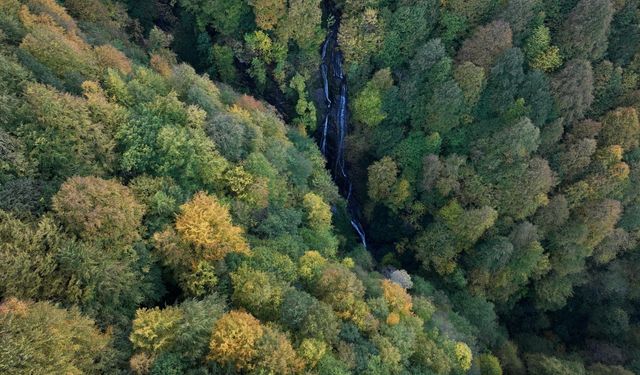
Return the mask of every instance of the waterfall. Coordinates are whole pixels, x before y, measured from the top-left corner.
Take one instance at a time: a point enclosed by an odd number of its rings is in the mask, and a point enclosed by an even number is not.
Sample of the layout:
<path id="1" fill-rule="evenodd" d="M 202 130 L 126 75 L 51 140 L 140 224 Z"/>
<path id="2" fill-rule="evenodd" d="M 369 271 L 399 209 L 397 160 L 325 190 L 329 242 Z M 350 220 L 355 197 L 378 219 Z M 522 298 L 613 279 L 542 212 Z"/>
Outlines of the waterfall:
<path id="1" fill-rule="evenodd" d="M 347 80 L 342 67 L 342 56 L 337 43 L 337 29 L 334 25 L 322 45 L 321 56 L 320 74 L 322 79 L 324 98 L 326 109 L 325 115 L 320 130 L 320 150 L 329 163 L 333 178 L 346 202 L 351 224 L 366 249 L 367 246 L 365 231 L 359 219 L 360 211 L 356 201 L 352 198 L 352 185 L 348 173 L 348 169 L 345 163 L 345 141 L 348 130 L 348 99 Z"/>

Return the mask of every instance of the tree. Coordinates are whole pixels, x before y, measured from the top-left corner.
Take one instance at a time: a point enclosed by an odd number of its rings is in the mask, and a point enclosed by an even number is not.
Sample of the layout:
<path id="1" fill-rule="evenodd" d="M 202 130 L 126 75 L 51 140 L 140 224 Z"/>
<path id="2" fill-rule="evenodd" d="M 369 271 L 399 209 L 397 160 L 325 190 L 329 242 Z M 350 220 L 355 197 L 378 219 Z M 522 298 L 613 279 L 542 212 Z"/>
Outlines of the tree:
<path id="1" fill-rule="evenodd" d="M 582 363 L 566 360 L 562 360 L 558 358 L 541 354 L 529 354 L 526 358 L 527 366 L 529 373 L 533 375 L 567 375 L 571 374 L 580 375 L 585 375 L 586 372 Z"/>
<path id="2" fill-rule="evenodd" d="M 261 338 L 257 341 L 256 346 L 257 356 L 255 368 L 256 373 L 279 374 L 288 375 L 300 373 L 304 366 L 302 359 L 298 357 L 286 335 L 278 330 L 275 326 L 265 326 L 264 333 Z"/>
<path id="3" fill-rule="evenodd" d="M 452 370 L 454 360 L 449 353 L 450 348 L 446 347 L 441 337 L 430 337 L 425 333 L 421 333 L 417 336 L 415 345 L 416 349 L 415 353 L 412 358 L 412 362 L 417 365 L 421 365 L 438 374 L 450 374 Z"/>
<path id="4" fill-rule="evenodd" d="M 27 52 L 59 78 L 68 81 L 70 87 L 77 87 L 87 78 L 96 78 L 99 71 L 96 57 L 90 45 L 82 38 L 78 36 L 79 30 L 75 22 L 64 10 L 61 6 L 54 2 L 47 1 L 32 9 L 39 14 L 34 14 L 26 7 L 20 15 L 22 23 L 26 26 L 29 32 L 22 40 L 19 47 Z"/>
<path id="5" fill-rule="evenodd" d="M 433 268 L 442 275 L 451 274 L 457 267 L 456 261 L 459 254 L 473 246 L 477 242 L 487 229 L 493 226 L 498 216 L 496 211 L 489 207 L 465 210 L 457 201 L 452 200 L 438 211 L 435 222 L 427 227 L 425 231 L 419 234 L 415 240 L 416 258 L 422 262 L 425 268 Z"/>
<path id="6" fill-rule="evenodd" d="M 221 317 L 214 325 L 210 343 L 210 349 L 209 358 L 218 362 L 224 365 L 233 365 L 238 371 L 245 370 L 252 370 L 255 366 L 255 360 L 258 353 L 258 343 L 264 334 L 264 329 L 258 320 L 250 314 L 242 311 L 232 310 Z"/>
<path id="7" fill-rule="evenodd" d="M 540 241 L 537 228 L 527 221 L 514 227 L 508 238 L 496 236 L 488 239 L 478 246 L 465 258 L 469 268 L 471 289 L 475 294 L 484 295 L 488 299 L 502 304 L 512 300 L 520 298 L 528 282 L 538 279 L 549 271 L 550 266 L 548 257 L 539 241 Z M 479 327 L 486 327 L 488 323 L 481 323 Z M 482 305 L 479 301 L 473 305 Z"/>
<path id="8" fill-rule="evenodd" d="M 602 145 L 608 146 L 617 145 L 622 146 L 625 151 L 633 151 L 638 145 L 640 134 L 640 124 L 636 110 L 635 108 L 618 108 L 607 113 L 602 120 L 602 129 L 599 135 L 599 140 Z"/>
<path id="9" fill-rule="evenodd" d="M 497 57 L 507 50 L 512 47 L 512 33 L 508 23 L 500 20 L 478 28 L 471 37 L 465 40 L 457 55 L 457 60 L 461 62 L 471 62 L 476 65 L 481 67 L 488 71 Z"/>
<path id="10" fill-rule="evenodd" d="M 591 365 L 588 369 L 589 374 L 596 375 L 632 375 L 632 372 L 620 366 L 608 366 L 600 363 L 594 364 L 596 365 Z"/>
<path id="11" fill-rule="evenodd" d="M 609 39 L 607 55 L 610 60 L 620 65 L 625 65 L 630 61 L 637 52 L 640 46 L 640 31 L 636 26 L 640 21 L 639 3 L 636 1 L 629 1 L 624 3 L 624 7 L 616 12 L 613 17 Z"/>
<path id="12" fill-rule="evenodd" d="M 376 201 L 379 201 L 388 204 L 393 209 L 398 209 L 409 196 L 408 185 L 405 180 L 397 180 L 398 171 L 396 163 L 389 157 L 385 157 L 377 162 L 369 166 L 368 171 L 369 172 L 368 187 L 369 197 Z"/>
<path id="13" fill-rule="evenodd" d="M 549 29 L 543 25 L 539 25 L 525 41 L 524 51 L 529 63 L 530 67 L 534 69 L 538 69 L 545 72 L 554 70 L 562 64 L 562 57 L 557 46 L 550 46 L 551 38 Z"/>
<path id="14" fill-rule="evenodd" d="M 610 0 L 581 0 L 575 7 L 567 17 L 558 33 L 558 40 L 564 55 L 570 58 L 574 58 L 590 60 L 598 60 L 607 51 L 607 39 L 609 28 L 614 10 Z"/>
<path id="15" fill-rule="evenodd" d="M 539 71 L 535 70 L 530 72 L 526 75 L 525 79 L 520 88 L 518 95 L 524 99 L 528 116 L 536 126 L 550 128 L 545 126 L 549 120 L 553 119 L 554 113 L 554 104 L 550 89 L 549 80 L 545 74 Z"/>
<path id="16" fill-rule="evenodd" d="M 182 368 L 201 361 L 207 355 L 214 324 L 224 313 L 225 303 L 216 294 L 206 296 L 201 300 L 186 300 L 181 303 L 161 309 L 157 308 L 142 308 L 138 310 L 132 323 L 132 327 L 129 339 L 137 353 L 138 360 L 132 362 L 132 369 L 134 362 L 144 362 L 141 358 L 146 357 L 153 361 L 153 368 L 159 368 L 165 366 L 171 368 L 171 363 Z"/>
<path id="17" fill-rule="evenodd" d="M 458 362 L 459 367 L 464 371 L 468 371 L 471 367 L 472 361 L 473 356 L 471 350 L 466 343 L 462 342 L 456 342 L 454 351 L 455 355 Z"/>
<path id="18" fill-rule="evenodd" d="M 555 98 L 556 104 L 560 115 L 564 117 L 564 122 L 568 124 L 581 119 L 590 106 L 593 100 L 593 74 L 591 64 L 585 60 L 570 60 L 565 67 L 554 76 L 551 82 L 551 90 Z"/>
<path id="19" fill-rule="evenodd" d="M 499 360 L 494 356 L 490 354 L 483 354 L 476 358 L 480 368 L 480 375 L 502 375 L 503 373 Z"/>
<path id="20" fill-rule="evenodd" d="M 526 370 L 523 362 L 520 358 L 518 354 L 518 347 L 514 343 L 510 341 L 506 341 L 496 352 L 496 354 L 500 360 L 501 365 L 505 371 L 505 373 L 517 375 L 526 375 Z"/>
<path id="21" fill-rule="evenodd" d="M 307 193 L 303 198 L 303 204 L 307 212 L 308 225 L 312 228 L 321 230 L 330 228 L 332 216 L 331 208 L 321 197 L 314 193 Z"/>
<path id="22" fill-rule="evenodd" d="M 539 4 L 538 0 L 514 0 L 509 2 L 501 13 L 500 17 L 510 24 L 512 30 L 516 40 L 518 40 L 520 35 L 525 32 L 530 23 L 534 17 Z"/>
<path id="23" fill-rule="evenodd" d="M 138 203 L 130 190 L 115 180 L 105 180 L 95 177 L 73 177 L 66 181 L 52 200 L 52 207 L 56 215 L 67 228 L 81 238 L 90 241 L 103 241 L 109 245 L 129 245 L 141 237 L 139 233 L 145 207 Z"/>
<path id="24" fill-rule="evenodd" d="M 117 137 L 121 151 L 120 160 L 120 168 L 124 173 L 133 174 L 147 173 L 160 176 L 170 176 L 184 188 L 193 192 L 203 187 L 220 188 L 223 172 L 228 163 L 216 152 L 213 142 L 207 138 L 203 129 L 207 113 L 197 107 L 187 105 L 179 100 L 175 91 L 165 96 L 153 95 L 153 99 L 143 104 L 137 111 L 132 123 L 122 124 L 118 130 Z"/>
<path id="25" fill-rule="evenodd" d="M 322 30 L 320 26 L 322 18 L 321 0 L 290 0 L 286 20 L 280 24 L 285 24 L 281 32 L 294 41 L 301 48 L 306 51 L 316 51 L 322 41 Z"/>
<path id="26" fill-rule="evenodd" d="M 236 82 L 238 73 L 234 65 L 234 57 L 233 50 L 228 46 L 224 45 L 214 44 L 211 48 L 211 53 L 216 75 L 219 79 L 226 83 L 231 84 Z"/>
<path id="27" fill-rule="evenodd" d="M 382 283 L 383 296 L 391 312 L 394 312 L 403 316 L 411 314 L 412 305 L 412 301 L 411 297 L 402 286 L 389 280 L 383 280 Z"/>
<path id="28" fill-rule="evenodd" d="M 485 83 L 485 71 L 479 66 L 475 65 L 471 62 L 465 62 L 456 66 L 453 75 L 456 82 L 462 91 L 465 101 L 465 105 L 469 108 L 473 108 L 479 99 Z"/>
<path id="29" fill-rule="evenodd" d="M 586 235 L 582 238 L 580 242 L 589 249 L 593 250 L 602 240 L 612 233 L 622 213 L 622 205 L 619 201 L 611 199 L 606 199 L 598 202 L 589 202 L 583 206 L 576 209 L 575 214 L 577 222 L 585 223 L 586 228 Z"/>
<path id="30" fill-rule="evenodd" d="M 607 111 L 625 102 L 624 97 L 628 92 L 629 71 L 624 71 L 622 67 L 616 66 L 611 62 L 607 60 L 603 60 L 594 66 L 594 100 L 590 112 L 590 116 L 594 117 L 603 115 Z"/>
<path id="31" fill-rule="evenodd" d="M 204 30 L 207 26 L 211 26 L 217 31 L 226 36 L 235 37 L 242 35 L 242 31 L 250 25 L 248 21 L 251 14 L 251 10 L 246 1 L 222 0 L 223 1 L 210 2 L 202 0 L 179 0 L 180 5 L 195 16 L 196 20 L 196 24 L 200 30 Z"/>
<path id="32" fill-rule="evenodd" d="M 562 180 L 572 180 L 585 171 L 587 166 L 591 163 L 591 156 L 595 153 L 597 144 L 595 140 L 590 138 L 583 138 L 576 142 L 567 145 L 565 149 L 555 155 L 554 162 L 555 169 L 559 174 Z"/>
<path id="33" fill-rule="evenodd" d="M 0 212 L 0 295 L 9 296 L 25 299 L 46 298 L 60 290 L 61 286 L 57 281 L 54 272 L 56 268 L 54 253 L 58 246 L 65 243 L 61 240 L 59 230 L 51 218 L 44 218 L 35 229 L 3 211 Z"/>
<path id="34" fill-rule="evenodd" d="M 249 267 L 243 265 L 230 275 L 233 288 L 232 300 L 234 304 L 245 308 L 259 318 L 266 319 L 275 319 L 282 303 L 285 290 L 285 284 L 279 281 L 272 275 L 266 272 L 254 270 Z"/>
<path id="35" fill-rule="evenodd" d="M 342 19 L 340 26 L 338 37 L 338 41 L 344 54 L 346 64 L 360 64 L 365 63 L 372 54 L 380 47 L 381 43 L 382 26 L 380 23 L 377 10 L 372 8 L 368 8 L 361 12 L 348 15 Z"/>
<path id="36" fill-rule="evenodd" d="M 282 305 L 280 311 L 280 322 L 283 326 L 287 327 L 300 336 L 323 342 L 332 342 L 337 338 L 339 327 L 339 321 L 329 305 L 316 299 L 308 293 L 294 289 L 289 289 L 285 293 Z"/>
<path id="37" fill-rule="evenodd" d="M 91 121 L 86 101 L 68 94 L 64 94 L 50 87 L 39 84 L 29 84 L 25 90 L 25 98 L 29 115 L 18 131 L 23 134 L 21 138 L 29 152 L 29 159 L 34 162 L 41 176 L 45 179 L 59 180 L 76 175 L 100 175 L 111 169 L 111 165 L 114 158 L 113 152 L 114 143 L 104 132 L 102 126 Z"/>
<path id="38" fill-rule="evenodd" d="M 316 109 L 314 103 L 308 99 L 306 85 L 303 78 L 300 74 L 296 74 L 292 79 L 290 83 L 290 87 L 295 90 L 298 96 L 298 100 L 296 104 L 296 112 L 299 116 L 296 122 L 307 129 L 312 131 L 316 129 Z"/>
<path id="39" fill-rule="evenodd" d="M 252 5 L 257 26 L 265 30 L 271 30 L 277 27 L 278 23 L 286 14 L 286 1 L 280 0 L 249 0 L 249 5 Z"/>
<path id="40" fill-rule="evenodd" d="M 501 170 L 496 185 L 497 189 L 496 196 L 497 210 L 502 214 L 510 216 L 517 220 L 523 219 L 532 214 L 541 206 L 547 203 L 547 195 L 555 184 L 555 177 L 546 160 L 536 157 L 525 163 L 517 164 L 511 168 L 506 170 Z"/>
<path id="41" fill-rule="evenodd" d="M 389 69 L 384 69 L 375 73 L 375 75 L 355 97 L 353 105 L 353 114 L 354 120 L 369 126 L 373 127 L 378 125 L 385 119 L 387 115 L 383 110 L 383 98 L 386 91 L 390 89 L 393 84 L 393 80 Z"/>
<path id="42" fill-rule="evenodd" d="M 355 274 L 342 265 L 330 265 L 321 272 L 313 285 L 312 290 L 314 295 L 331 306 L 336 313 L 337 316 L 345 320 L 350 320 L 362 330 L 367 329 L 372 322 L 372 317 L 366 304 L 363 299 L 364 295 L 364 287 L 362 283 Z"/>
<path id="43" fill-rule="evenodd" d="M 464 108 L 464 99 L 462 91 L 454 80 L 446 80 L 448 81 L 435 85 L 430 101 L 426 104 L 424 129 L 429 131 L 446 134 L 460 124 L 461 118 Z"/>
<path id="44" fill-rule="evenodd" d="M 427 135 L 423 131 L 410 131 L 391 151 L 391 156 L 401 171 L 402 171 L 400 183 L 405 179 L 411 184 L 418 179 L 421 169 L 421 159 L 430 154 L 439 152 L 442 140 L 439 133 L 432 133 Z"/>
<path id="45" fill-rule="evenodd" d="M 55 300 L 66 306 L 79 306 L 85 314 L 97 319 L 100 326 L 115 325 L 120 327 L 126 324 L 141 302 L 153 302 L 162 292 L 162 287 L 158 283 L 153 265 L 144 249 L 121 247 L 108 247 L 106 252 L 104 247 L 70 238 L 59 228 L 50 216 L 46 216 L 39 220 L 36 225 L 28 225 L 2 212 L 0 219 L 0 237 L 2 241 L 0 248 L 0 258 L 2 264 L 0 271 L 2 286 L 0 290 L 1 295 L 42 300 Z M 113 246 L 113 242 L 108 241 L 102 245 Z"/>
<path id="46" fill-rule="evenodd" d="M 402 2 L 398 4 L 394 12 L 385 12 L 381 13 L 385 26 L 382 48 L 379 53 L 379 58 L 383 61 L 383 65 L 395 68 L 401 66 L 407 62 L 415 52 L 419 46 L 425 42 L 433 30 L 436 24 L 439 11 L 437 2 L 433 0 L 421 0 L 410 2 Z"/>
<path id="47" fill-rule="evenodd" d="M 460 30 L 462 32 L 466 31 L 466 27 L 474 27 L 480 22 L 484 21 L 495 7 L 498 6 L 498 2 L 494 0 L 452 0 L 454 1 L 449 1 L 442 6 L 444 15 L 449 15 L 459 17 L 464 23 L 465 27 Z"/>
<path id="48" fill-rule="evenodd" d="M 9 298 L 0 305 L 0 331 L 2 335 L 0 342 L 0 350 L 3 354 L 0 364 L 0 371 L 5 374 L 42 373 L 54 373 L 59 372 L 72 374 L 81 373 L 112 372 L 109 368 L 109 357 L 114 353 L 110 347 L 111 337 L 107 334 L 101 333 L 92 320 L 82 316 L 76 307 L 69 310 L 56 307 L 48 302 L 32 302 Z"/>
<path id="49" fill-rule="evenodd" d="M 480 139 L 477 143 L 477 152 L 474 153 L 482 158 L 478 160 L 480 173 L 486 170 L 489 174 L 491 170 L 497 173 L 504 172 L 499 168 L 511 165 L 518 164 L 525 161 L 538 149 L 540 129 L 535 127 L 528 118 L 523 118 L 515 124 L 507 128 L 503 129 L 489 138 Z"/>
<path id="50" fill-rule="evenodd" d="M 157 233 L 155 238 L 167 257 L 169 262 L 178 265 L 191 265 L 201 260 L 208 261 L 216 261 L 222 259 L 227 254 L 232 252 L 243 253 L 249 253 L 249 247 L 242 235 L 242 228 L 233 225 L 228 209 L 219 203 L 216 198 L 203 192 L 199 192 L 194 195 L 190 201 L 180 206 L 180 213 L 175 220 L 175 235 L 170 229 L 162 233 Z M 181 250 L 175 249 L 170 240 L 177 235 L 178 239 L 191 247 L 191 251 L 184 254 Z"/>
<path id="51" fill-rule="evenodd" d="M 173 344 L 173 342 L 178 334 L 178 329 L 180 322 L 183 317 L 181 311 L 175 307 L 168 307 L 162 310 L 157 307 L 150 309 L 141 309 L 136 312 L 136 316 L 132 323 L 132 331 L 129 338 L 135 349 L 143 350 L 154 355 L 160 353 Z"/>
<path id="52" fill-rule="evenodd" d="M 505 112 L 508 108 L 514 104 L 518 90 L 525 78 L 523 67 L 524 56 L 519 48 L 510 48 L 499 57 L 490 71 L 486 88 L 483 93 L 479 106 L 482 114 L 488 118 L 495 113 L 499 114 Z"/>

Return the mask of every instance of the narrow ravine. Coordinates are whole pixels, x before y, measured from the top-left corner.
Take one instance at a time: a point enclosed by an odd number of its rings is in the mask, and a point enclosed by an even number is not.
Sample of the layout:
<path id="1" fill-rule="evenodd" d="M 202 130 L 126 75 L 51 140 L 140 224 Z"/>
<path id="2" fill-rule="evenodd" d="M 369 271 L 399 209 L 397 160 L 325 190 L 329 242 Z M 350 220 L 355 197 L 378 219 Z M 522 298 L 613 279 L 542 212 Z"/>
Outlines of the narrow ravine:
<path id="1" fill-rule="evenodd" d="M 352 195 L 352 184 L 348 172 L 348 168 L 345 162 L 345 141 L 348 130 L 349 119 L 348 104 L 348 89 L 347 80 L 343 70 L 343 58 L 337 40 L 337 22 L 331 28 L 322 46 L 320 72 L 323 88 L 325 106 L 324 117 L 319 127 L 319 146 L 326 159 L 333 178 L 342 196 L 346 199 L 350 223 L 358 235 L 363 246 L 367 248 L 366 234 L 360 218 L 360 208 L 356 200 Z"/>

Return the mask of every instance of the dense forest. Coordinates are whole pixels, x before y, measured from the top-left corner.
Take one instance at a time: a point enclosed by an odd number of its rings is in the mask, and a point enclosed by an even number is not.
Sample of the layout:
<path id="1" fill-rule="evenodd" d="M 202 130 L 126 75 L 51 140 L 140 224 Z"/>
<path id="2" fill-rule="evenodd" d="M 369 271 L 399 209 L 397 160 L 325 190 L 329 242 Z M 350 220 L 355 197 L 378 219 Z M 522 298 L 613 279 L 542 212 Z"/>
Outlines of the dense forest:
<path id="1" fill-rule="evenodd" d="M 124 374 L 147 375 L 209 374 L 422 375 L 640 375 L 640 75 L 640 0 L 0 0 L 0 374 Z"/>

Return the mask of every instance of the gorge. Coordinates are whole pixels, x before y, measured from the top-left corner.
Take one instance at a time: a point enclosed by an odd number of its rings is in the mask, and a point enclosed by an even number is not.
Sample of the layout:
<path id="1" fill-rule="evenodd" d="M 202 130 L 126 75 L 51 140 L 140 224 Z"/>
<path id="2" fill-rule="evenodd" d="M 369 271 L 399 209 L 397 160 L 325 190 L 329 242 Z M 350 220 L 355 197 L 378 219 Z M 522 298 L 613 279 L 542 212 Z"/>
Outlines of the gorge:
<path id="1" fill-rule="evenodd" d="M 357 200 L 353 195 L 353 188 L 345 161 L 345 140 L 348 130 L 349 119 L 348 104 L 348 88 L 346 76 L 343 70 L 343 58 L 337 41 L 338 27 L 337 22 L 330 29 L 322 45 L 320 70 L 325 108 L 322 122 L 318 129 L 319 146 L 328 163 L 328 167 L 334 180 L 346 202 L 350 223 L 356 232 L 363 246 L 367 248 L 366 234 L 360 218 L 360 210 Z"/>

